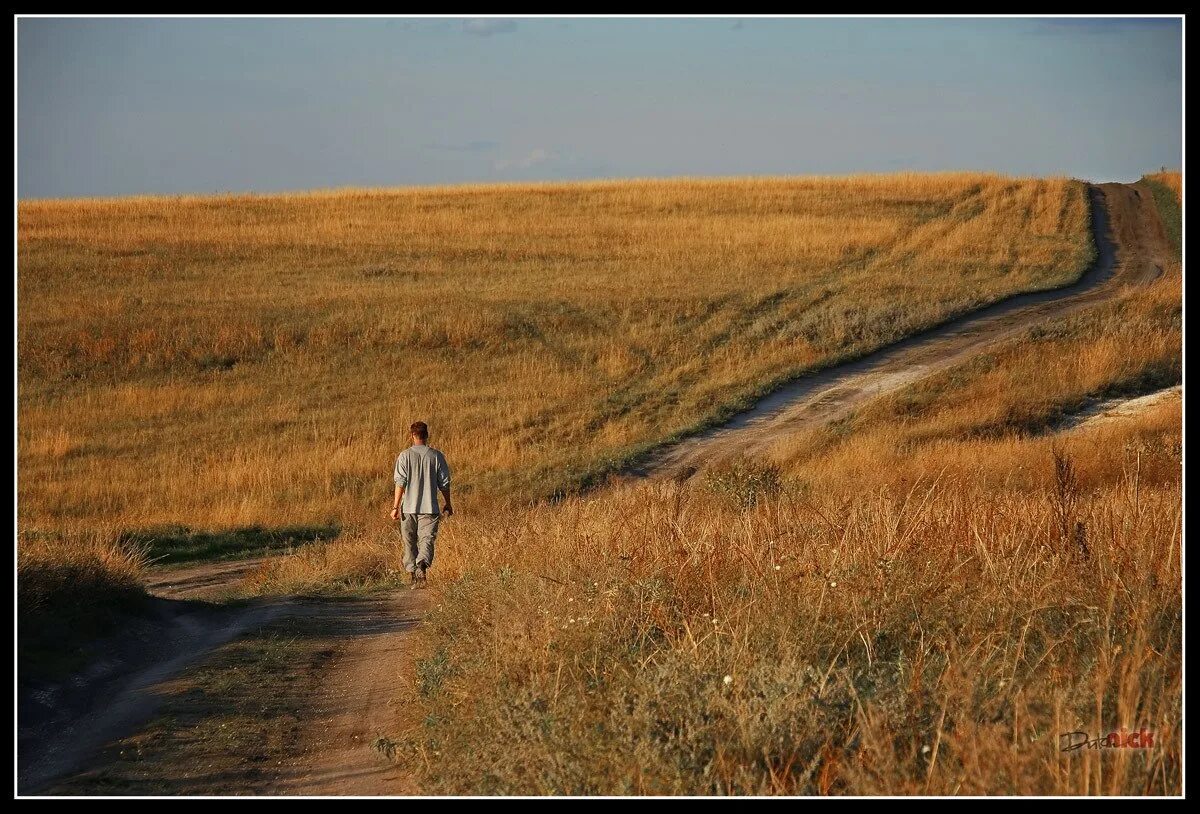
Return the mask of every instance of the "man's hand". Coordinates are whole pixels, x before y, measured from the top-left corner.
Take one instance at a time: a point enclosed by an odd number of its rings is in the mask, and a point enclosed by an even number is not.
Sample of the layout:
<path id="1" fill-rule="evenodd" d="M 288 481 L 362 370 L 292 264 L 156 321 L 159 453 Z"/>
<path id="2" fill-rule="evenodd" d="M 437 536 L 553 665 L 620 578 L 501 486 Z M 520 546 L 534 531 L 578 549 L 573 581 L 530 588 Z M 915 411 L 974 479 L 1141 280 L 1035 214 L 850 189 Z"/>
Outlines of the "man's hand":
<path id="1" fill-rule="evenodd" d="M 400 519 L 400 509 L 397 507 L 393 507 L 390 512 L 390 516 L 392 520 L 396 520 Z"/>
<path id="2" fill-rule="evenodd" d="M 453 508 L 450 502 L 448 501 L 443 505 L 442 513 L 448 516 L 453 514 Z"/>

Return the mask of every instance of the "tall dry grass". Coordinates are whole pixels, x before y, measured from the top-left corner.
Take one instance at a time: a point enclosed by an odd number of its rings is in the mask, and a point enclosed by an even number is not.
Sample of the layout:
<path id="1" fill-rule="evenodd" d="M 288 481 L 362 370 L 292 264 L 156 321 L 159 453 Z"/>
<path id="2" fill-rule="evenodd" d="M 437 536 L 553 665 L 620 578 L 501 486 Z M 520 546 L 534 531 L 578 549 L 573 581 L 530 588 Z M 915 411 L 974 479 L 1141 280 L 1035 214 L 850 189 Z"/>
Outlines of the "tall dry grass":
<path id="1" fill-rule="evenodd" d="M 426 625 L 416 687 L 396 703 L 414 713 L 409 730 L 397 733 L 428 791 L 486 793 L 928 793 L 943 794 L 1178 793 L 1181 778 L 1179 409 L 1176 403 L 1133 421 L 1055 438 L 1006 439 L 1007 484 L 957 471 L 905 483 L 883 476 L 859 479 L 854 488 L 809 489 L 790 481 L 747 508 L 703 483 L 620 485 L 596 495 L 496 517 L 463 516 L 446 523 L 437 573 L 445 587 Z M 1156 732 L 1157 749 L 1133 754 L 1062 754 L 1058 734 L 1140 728 Z M 357 552 L 363 567 L 386 569 L 388 547 L 372 543 L 294 558 L 273 575 L 287 581 L 308 565 L 352 573 Z M 1076 469 L 1067 500 L 1056 483 L 1055 452 Z M 943 449 L 914 453 L 934 465 Z"/>
<path id="2" fill-rule="evenodd" d="M 1059 538 L 1055 509 L 1043 494 L 999 494 L 958 482 L 922 482 L 901 495 L 866 487 L 856 495 L 778 496 L 750 514 L 679 486 L 633 488 L 525 515 L 507 528 L 472 522 L 454 534 L 460 545 L 471 544 L 472 565 L 445 593 L 429 624 L 434 645 L 424 656 L 414 697 L 401 699 L 424 713 L 407 735 L 431 790 L 501 793 L 1175 793 L 1180 783 L 1179 489 L 1142 484 L 1136 504 L 1128 481 L 1087 492 L 1074 512 L 1087 534 L 1088 556 Z M 1059 733 L 1140 727 L 1157 732 L 1158 749 L 1137 755 L 1062 755 Z"/>
<path id="3" fill-rule="evenodd" d="M 1181 414 L 1178 400 L 1132 418 L 1074 430 L 1064 418 L 1097 397 L 1157 387 L 1180 374 L 1180 271 L 1172 267 L 1157 283 L 1005 344 L 987 355 L 869 405 L 845 423 L 792 440 L 748 472 L 714 472 L 686 483 L 618 483 L 589 496 L 486 516 L 468 513 L 445 523 L 436 574 L 443 587 L 424 627 L 417 682 L 396 704 L 412 713 L 396 737 L 427 791 L 467 793 L 1178 794 L 1182 785 Z M 259 573 L 250 588 L 265 591 L 382 582 L 397 560 L 393 541 L 382 531 L 299 555 Z M 1061 752 L 1061 733 L 1152 729 L 1157 746 L 1147 751 Z"/>
<path id="4" fill-rule="evenodd" d="M 864 351 L 1007 293 L 1063 283 L 1078 275 L 1091 253 L 1085 193 L 1079 183 L 965 175 L 900 175 L 826 179 L 637 182 L 350 192 L 316 195 L 24 202 L 19 206 L 19 514 L 24 527 L 64 528 L 104 521 L 137 527 L 176 523 L 202 528 L 359 521 L 387 499 L 388 469 L 411 419 L 426 419 L 451 460 L 464 497 L 530 500 L 595 479 L 644 447 L 716 419 L 774 381 L 837 357 Z"/>
<path id="5" fill-rule="evenodd" d="M 1168 188 L 1175 196 L 1178 201 L 1182 201 L 1183 197 L 1183 181 L 1181 172 L 1169 171 L 1149 174 L 1145 177 L 1150 180 L 1161 184 Z"/>

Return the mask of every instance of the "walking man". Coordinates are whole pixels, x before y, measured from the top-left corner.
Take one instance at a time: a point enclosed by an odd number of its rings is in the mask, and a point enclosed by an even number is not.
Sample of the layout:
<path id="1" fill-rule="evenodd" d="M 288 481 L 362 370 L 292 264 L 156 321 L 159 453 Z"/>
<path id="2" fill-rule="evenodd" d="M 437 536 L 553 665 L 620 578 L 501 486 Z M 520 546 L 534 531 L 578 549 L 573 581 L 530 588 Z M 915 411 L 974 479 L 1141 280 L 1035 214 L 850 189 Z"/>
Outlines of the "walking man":
<path id="1" fill-rule="evenodd" d="M 412 589 L 424 587 L 427 571 L 433 562 L 435 542 L 441 515 L 453 515 L 450 491 L 450 471 L 443 453 L 427 445 L 429 433 L 427 425 L 419 420 L 410 426 L 412 445 L 399 454 L 394 469 L 395 494 L 391 514 L 392 520 L 400 520 L 403 543 L 403 560 L 405 569 L 410 575 Z M 440 509 L 437 494 L 440 490 L 445 502 Z"/>

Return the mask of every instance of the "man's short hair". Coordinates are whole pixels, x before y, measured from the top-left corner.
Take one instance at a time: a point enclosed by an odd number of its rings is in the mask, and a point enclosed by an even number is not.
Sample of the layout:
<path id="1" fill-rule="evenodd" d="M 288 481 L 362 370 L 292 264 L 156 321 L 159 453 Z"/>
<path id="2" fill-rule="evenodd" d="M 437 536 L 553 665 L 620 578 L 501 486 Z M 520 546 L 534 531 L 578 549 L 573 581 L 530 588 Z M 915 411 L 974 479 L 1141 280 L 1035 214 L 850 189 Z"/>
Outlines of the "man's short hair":
<path id="1" fill-rule="evenodd" d="M 428 428 L 425 422 L 417 421 L 410 426 L 410 433 L 423 441 L 428 439 Z"/>

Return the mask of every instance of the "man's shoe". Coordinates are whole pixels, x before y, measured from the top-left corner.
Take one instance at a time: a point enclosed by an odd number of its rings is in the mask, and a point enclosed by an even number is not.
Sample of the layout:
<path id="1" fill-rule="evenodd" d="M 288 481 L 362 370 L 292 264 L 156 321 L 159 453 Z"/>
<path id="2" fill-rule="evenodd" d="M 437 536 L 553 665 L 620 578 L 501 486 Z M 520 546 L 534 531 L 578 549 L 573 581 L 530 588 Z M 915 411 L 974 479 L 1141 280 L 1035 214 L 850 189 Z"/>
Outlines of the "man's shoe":
<path id="1" fill-rule="evenodd" d="M 422 562 L 418 562 L 415 573 L 418 587 L 425 587 L 427 579 L 427 566 Z"/>
<path id="2" fill-rule="evenodd" d="M 414 569 L 410 574 L 410 590 L 414 590 L 421 587 L 422 578 L 418 574 L 418 570 Z"/>

